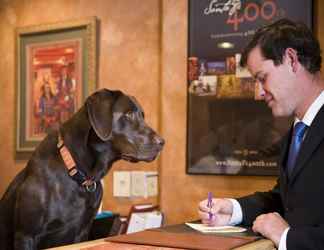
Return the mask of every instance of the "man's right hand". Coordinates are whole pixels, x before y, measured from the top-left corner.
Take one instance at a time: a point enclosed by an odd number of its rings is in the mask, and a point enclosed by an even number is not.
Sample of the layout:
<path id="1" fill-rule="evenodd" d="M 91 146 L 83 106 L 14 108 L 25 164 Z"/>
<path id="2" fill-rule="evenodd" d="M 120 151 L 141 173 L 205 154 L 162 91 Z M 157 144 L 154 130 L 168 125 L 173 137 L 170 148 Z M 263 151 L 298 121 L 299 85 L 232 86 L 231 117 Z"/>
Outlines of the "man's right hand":
<path id="1" fill-rule="evenodd" d="M 212 206 L 210 209 L 207 205 L 208 201 L 207 199 L 202 201 L 199 204 L 199 210 L 198 212 L 200 217 L 202 221 L 202 223 L 207 224 L 213 226 L 221 226 L 228 225 L 232 216 L 233 210 L 233 206 L 231 201 L 227 199 L 213 199 L 212 202 Z M 210 218 L 209 212 L 211 212 L 212 216 Z"/>

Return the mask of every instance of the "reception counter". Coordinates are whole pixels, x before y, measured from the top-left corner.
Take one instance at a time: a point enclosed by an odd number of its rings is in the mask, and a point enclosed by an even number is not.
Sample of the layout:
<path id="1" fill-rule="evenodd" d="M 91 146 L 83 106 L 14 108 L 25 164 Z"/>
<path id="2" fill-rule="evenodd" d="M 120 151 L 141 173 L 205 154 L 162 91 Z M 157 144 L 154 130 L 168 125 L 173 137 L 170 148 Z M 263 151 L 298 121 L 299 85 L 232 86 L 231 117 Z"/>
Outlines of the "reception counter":
<path id="1" fill-rule="evenodd" d="M 176 249 L 180 250 L 185 249 L 216 250 L 225 250 L 229 249 L 242 250 L 274 250 L 276 249 L 274 245 L 271 241 L 254 234 L 250 231 L 243 233 L 236 233 L 231 235 L 217 234 L 202 234 L 197 232 L 183 224 L 178 225 L 174 225 L 156 229 L 152 229 L 132 234 L 122 235 L 75 244 L 54 248 L 50 249 L 63 250 L 113 250 L 138 250 L 142 249 L 163 250 L 172 250 Z"/>

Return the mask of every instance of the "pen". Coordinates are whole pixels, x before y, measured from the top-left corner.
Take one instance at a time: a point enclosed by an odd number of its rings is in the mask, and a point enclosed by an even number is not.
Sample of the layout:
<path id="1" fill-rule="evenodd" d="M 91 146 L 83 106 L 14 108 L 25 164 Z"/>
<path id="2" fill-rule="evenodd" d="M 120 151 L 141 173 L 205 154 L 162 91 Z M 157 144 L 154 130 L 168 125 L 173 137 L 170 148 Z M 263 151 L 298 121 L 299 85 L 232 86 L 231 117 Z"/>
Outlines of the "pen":
<path id="1" fill-rule="evenodd" d="M 209 213 L 208 211 L 209 217 L 210 222 L 212 219 L 213 214 L 212 214 L 211 210 L 213 205 L 212 202 L 212 193 L 210 192 L 208 192 L 207 206 L 209 209 Z"/>

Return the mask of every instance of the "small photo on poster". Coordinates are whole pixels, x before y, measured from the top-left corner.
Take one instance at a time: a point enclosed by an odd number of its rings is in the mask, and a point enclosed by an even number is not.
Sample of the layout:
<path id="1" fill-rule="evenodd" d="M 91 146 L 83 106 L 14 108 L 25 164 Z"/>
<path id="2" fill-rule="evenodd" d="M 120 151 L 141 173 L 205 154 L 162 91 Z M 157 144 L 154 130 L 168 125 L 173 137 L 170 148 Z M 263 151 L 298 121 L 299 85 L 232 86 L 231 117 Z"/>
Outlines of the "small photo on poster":
<path id="1" fill-rule="evenodd" d="M 198 62 L 198 58 L 196 57 L 189 57 L 188 60 L 188 78 L 189 82 L 194 81 L 192 80 L 197 80 L 198 78 L 198 72 L 199 74 L 198 69 L 199 65 Z"/>
<path id="2" fill-rule="evenodd" d="M 241 87 L 241 97 L 244 98 L 252 98 L 252 100 L 255 96 L 255 80 L 253 78 L 249 77 L 250 78 L 239 78 Z"/>
<path id="3" fill-rule="evenodd" d="M 246 67 L 244 67 L 244 68 L 240 66 L 241 54 L 237 53 L 236 55 L 235 53 L 236 68 L 236 72 L 235 74 L 237 78 L 245 78 L 252 77 L 250 73 Z"/>
<path id="4" fill-rule="evenodd" d="M 230 75 L 223 75 L 218 77 L 218 84 L 217 97 L 220 98 L 237 98 L 241 96 L 241 91 L 240 80 L 236 78 L 234 74 Z"/>
<path id="5" fill-rule="evenodd" d="M 203 59 L 199 59 L 198 62 L 198 77 L 201 76 L 206 75 L 207 73 L 207 60 Z"/>
<path id="6" fill-rule="evenodd" d="M 221 75 L 226 73 L 226 65 L 225 61 L 210 61 L 212 62 L 207 62 L 207 74 L 210 75 Z"/>
<path id="7" fill-rule="evenodd" d="M 196 80 L 192 81 L 189 88 L 189 92 L 196 95 L 201 96 L 213 95 L 216 96 L 217 84 L 217 76 L 200 76 L 198 80 Z"/>
<path id="8" fill-rule="evenodd" d="M 216 95 L 217 83 L 217 76 L 215 75 L 208 75 L 206 76 L 201 76 L 200 79 L 203 83 L 205 87 L 206 86 L 207 86 L 208 92 L 208 94 L 212 95 Z"/>
<path id="9" fill-rule="evenodd" d="M 235 74 L 236 72 L 236 63 L 235 56 L 229 56 L 231 57 L 227 57 L 226 60 L 226 73 L 229 74 Z"/>

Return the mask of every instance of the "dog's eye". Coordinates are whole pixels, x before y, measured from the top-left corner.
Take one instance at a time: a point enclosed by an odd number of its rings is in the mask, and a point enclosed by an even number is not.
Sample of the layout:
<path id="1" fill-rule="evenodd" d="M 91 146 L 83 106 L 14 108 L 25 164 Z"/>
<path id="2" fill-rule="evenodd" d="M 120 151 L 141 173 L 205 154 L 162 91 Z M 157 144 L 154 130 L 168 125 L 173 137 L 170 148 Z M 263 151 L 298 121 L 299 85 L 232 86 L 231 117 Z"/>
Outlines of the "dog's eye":
<path id="1" fill-rule="evenodd" d="M 130 111 L 125 114 L 125 118 L 128 120 L 134 120 L 135 118 L 135 113 Z"/>

